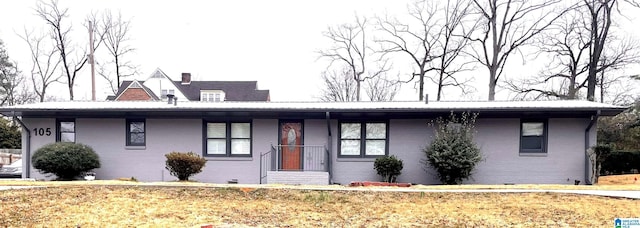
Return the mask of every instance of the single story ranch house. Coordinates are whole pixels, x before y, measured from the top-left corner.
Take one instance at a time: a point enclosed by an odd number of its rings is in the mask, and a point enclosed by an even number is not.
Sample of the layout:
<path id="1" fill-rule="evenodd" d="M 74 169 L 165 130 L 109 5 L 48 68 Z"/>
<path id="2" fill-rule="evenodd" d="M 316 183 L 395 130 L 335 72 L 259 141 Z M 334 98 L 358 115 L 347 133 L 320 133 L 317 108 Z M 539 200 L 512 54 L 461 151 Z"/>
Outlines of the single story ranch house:
<path id="1" fill-rule="evenodd" d="M 205 157 L 208 161 L 203 171 L 191 178 L 203 182 L 222 183 L 235 182 L 240 183 L 347 184 L 353 181 L 381 181 L 373 168 L 374 158 L 384 155 L 395 155 L 404 161 L 404 169 L 396 181 L 425 184 L 439 184 L 435 171 L 426 168 L 421 162 L 425 157 L 423 149 L 434 136 L 432 122 L 436 117 L 465 112 L 477 113 L 475 141 L 485 157 L 467 183 L 496 184 L 515 183 L 574 184 L 575 180 L 591 184 L 590 162 L 585 151 L 596 144 L 596 125 L 598 117 L 615 115 L 623 111 L 625 107 L 585 101 L 526 101 L 422 102 L 188 102 L 168 101 L 77 101 L 28 104 L 0 108 L 0 113 L 13 118 L 23 126 L 23 178 L 50 179 L 54 177 L 42 175 L 30 165 L 30 157 L 40 146 L 58 141 L 70 141 L 89 145 L 99 154 L 102 167 L 94 171 L 97 179 L 114 179 L 124 177 L 134 177 L 142 181 L 164 181 L 175 180 L 165 168 L 165 154 L 173 151 L 194 152 Z"/>

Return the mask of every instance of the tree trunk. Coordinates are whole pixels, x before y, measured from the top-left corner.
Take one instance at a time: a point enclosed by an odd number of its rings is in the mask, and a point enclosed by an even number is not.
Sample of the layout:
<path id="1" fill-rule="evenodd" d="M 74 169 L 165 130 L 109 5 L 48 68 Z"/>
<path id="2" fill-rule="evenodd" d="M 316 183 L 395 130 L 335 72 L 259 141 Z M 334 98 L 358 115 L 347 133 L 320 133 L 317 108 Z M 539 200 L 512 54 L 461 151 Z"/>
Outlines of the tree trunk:
<path id="1" fill-rule="evenodd" d="M 443 86 L 444 67 L 442 67 L 439 76 L 438 84 L 437 97 L 437 101 L 440 101 L 441 99 L 442 90 Z"/>
<path id="2" fill-rule="evenodd" d="M 421 71 L 419 77 L 419 101 L 423 101 L 424 99 L 424 77 L 425 73 L 423 69 L 423 66 L 419 66 L 421 67 Z"/>
<path id="3" fill-rule="evenodd" d="M 360 94 L 361 82 L 358 78 L 358 80 L 356 80 L 356 101 L 360 101 Z"/>
<path id="4" fill-rule="evenodd" d="M 40 94 L 40 101 L 41 103 L 44 102 L 45 96 L 46 87 L 43 86 L 43 88 Z"/>
<path id="5" fill-rule="evenodd" d="M 69 87 L 70 100 L 72 101 L 74 100 L 73 87 L 73 82 L 71 82 L 73 81 L 69 82 L 68 89 Z"/>
<path id="6" fill-rule="evenodd" d="M 494 101 L 495 99 L 495 94 L 496 80 L 497 66 L 496 68 L 495 65 L 489 68 L 490 72 L 489 87 L 488 100 L 490 101 Z"/>
<path id="7" fill-rule="evenodd" d="M 576 99 L 576 94 L 577 90 L 576 85 L 576 75 L 572 73 L 571 79 L 569 83 L 570 83 L 569 86 L 567 93 L 567 95 L 566 99 L 571 100 Z"/>
<path id="8" fill-rule="evenodd" d="M 604 103 L 604 81 L 605 71 L 603 70 L 601 71 L 600 84 L 600 102 L 603 103 Z"/>
<path id="9" fill-rule="evenodd" d="M 598 62 L 592 59 L 591 63 L 589 65 L 587 88 L 587 100 L 592 101 L 594 101 L 595 97 L 596 79 L 596 63 Z"/>
<path id="10" fill-rule="evenodd" d="M 115 57 L 115 64 L 116 70 L 117 84 L 117 88 L 119 88 L 120 84 L 120 79 L 119 64 L 119 60 L 117 55 L 113 56 Z"/>

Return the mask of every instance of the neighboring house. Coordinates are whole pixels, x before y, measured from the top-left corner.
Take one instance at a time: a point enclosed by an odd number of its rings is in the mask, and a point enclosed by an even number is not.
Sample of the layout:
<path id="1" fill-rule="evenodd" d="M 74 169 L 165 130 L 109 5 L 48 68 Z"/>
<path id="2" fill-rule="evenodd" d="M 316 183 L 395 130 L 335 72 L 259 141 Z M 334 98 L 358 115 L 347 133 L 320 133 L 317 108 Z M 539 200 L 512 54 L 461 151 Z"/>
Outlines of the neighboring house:
<path id="1" fill-rule="evenodd" d="M 71 141 L 89 145 L 100 155 L 102 167 L 96 170 L 98 179 L 112 179 L 132 176 L 142 181 L 163 181 L 174 180 L 165 169 L 165 154 L 174 151 L 194 152 L 205 157 L 208 161 L 203 171 L 193 178 L 202 182 L 224 183 L 235 180 L 239 183 L 295 183 L 318 184 L 336 183 L 347 184 L 352 181 L 374 181 L 381 180 L 373 168 L 374 158 L 384 155 L 395 155 L 404 161 L 404 168 L 397 181 L 426 184 L 439 184 L 435 171 L 425 168 L 421 161 L 425 156 L 422 150 L 433 137 L 432 119 L 452 113 L 469 112 L 477 113 L 475 141 L 481 149 L 484 159 L 478 166 L 468 183 L 497 184 L 522 183 L 573 184 L 575 179 L 588 184 L 591 177 L 586 150 L 596 144 L 597 117 L 615 115 L 623 111 L 625 107 L 585 101 L 457 102 L 223 102 L 180 102 L 176 103 L 130 101 L 112 102 L 71 101 L 30 104 L 0 108 L 2 115 L 18 117 L 24 129 L 23 138 L 24 177 L 45 178 L 30 166 L 30 158 L 34 151 L 44 145 L 58 141 Z"/>
<path id="2" fill-rule="evenodd" d="M 173 81 L 163 72 L 157 68 L 148 79 L 141 81 L 136 80 L 130 81 L 123 81 L 119 88 L 117 93 L 113 96 L 109 96 L 106 100 L 127 101 L 151 101 L 166 100 L 167 95 L 172 95 L 180 101 L 202 101 L 211 102 L 234 101 L 270 101 L 269 90 L 257 90 L 257 81 L 191 81 L 191 73 L 182 73 L 182 81 Z"/>

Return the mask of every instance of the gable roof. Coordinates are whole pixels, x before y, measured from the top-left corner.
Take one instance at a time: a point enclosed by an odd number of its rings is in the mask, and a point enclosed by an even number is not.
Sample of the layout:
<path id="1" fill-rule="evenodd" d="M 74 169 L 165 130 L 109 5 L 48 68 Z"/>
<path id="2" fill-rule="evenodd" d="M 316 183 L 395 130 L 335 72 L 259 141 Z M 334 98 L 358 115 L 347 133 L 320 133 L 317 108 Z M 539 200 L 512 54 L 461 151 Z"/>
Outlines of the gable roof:
<path id="1" fill-rule="evenodd" d="M 108 95 L 107 100 L 116 100 L 129 88 L 133 86 L 136 88 L 141 88 L 154 100 L 159 100 L 158 96 L 153 93 L 153 91 L 144 85 L 144 81 L 140 81 L 134 80 L 132 81 L 123 81 L 119 88 L 118 89 L 117 93 L 113 96 L 109 96 Z"/>
<path id="2" fill-rule="evenodd" d="M 257 81 L 193 81 L 189 84 L 182 84 L 181 81 L 173 81 L 176 85 L 189 100 L 194 101 L 200 101 L 200 94 L 201 90 L 221 90 L 225 92 L 225 101 L 269 101 L 269 90 L 257 90 Z"/>
<path id="3" fill-rule="evenodd" d="M 269 90 L 257 90 L 257 81 L 191 81 L 187 84 L 182 84 L 181 81 L 174 81 L 170 78 L 160 68 L 156 68 L 153 72 L 147 79 L 156 78 L 164 78 L 171 82 L 189 101 L 200 101 L 200 96 L 201 90 L 222 90 L 225 94 L 225 101 L 269 101 L 270 97 Z M 112 97 L 107 97 L 107 100 L 116 100 L 134 80 L 132 81 L 123 81 L 113 99 L 109 99 Z M 144 81 L 139 81 L 142 86 L 155 100 L 159 100 L 158 96 L 152 92 L 153 91 L 144 85 Z"/>

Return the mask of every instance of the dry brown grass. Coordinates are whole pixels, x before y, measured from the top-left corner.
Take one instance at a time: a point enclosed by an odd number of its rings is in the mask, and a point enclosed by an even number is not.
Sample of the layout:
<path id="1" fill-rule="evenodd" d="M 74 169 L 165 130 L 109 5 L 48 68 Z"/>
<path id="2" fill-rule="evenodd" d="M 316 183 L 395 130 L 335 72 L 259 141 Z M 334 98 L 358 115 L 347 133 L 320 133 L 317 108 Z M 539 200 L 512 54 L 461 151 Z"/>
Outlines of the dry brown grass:
<path id="1" fill-rule="evenodd" d="M 202 224 L 256 226 L 327 227 L 378 226 L 405 227 L 441 226 L 536 227 L 556 226 L 563 227 L 610 227 L 615 217 L 637 217 L 640 213 L 640 200 L 635 200 L 590 196 L 544 193 L 408 193 L 356 191 L 317 191 L 285 189 L 220 188 L 186 187 L 116 186 L 69 186 L 4 191 L 0 195 L 0 227 L 67 227 L 79 225 L 83 227 L 128 227 L 132 226 L 153 227 L 194 227 Z"/>
<path id="2" fill-rule="evenodd" d="M 602 185 L 625 185 L 636 186 L 640 186 L 640 174 L 628 174 L 624 175 L 619 175 L 603 176 L 599 178 L 599 184 Z"/>

